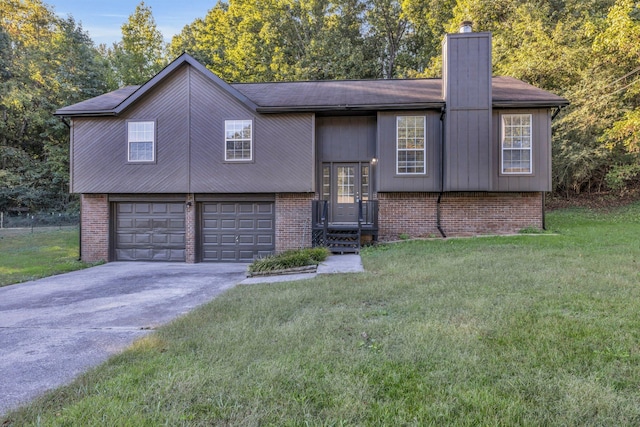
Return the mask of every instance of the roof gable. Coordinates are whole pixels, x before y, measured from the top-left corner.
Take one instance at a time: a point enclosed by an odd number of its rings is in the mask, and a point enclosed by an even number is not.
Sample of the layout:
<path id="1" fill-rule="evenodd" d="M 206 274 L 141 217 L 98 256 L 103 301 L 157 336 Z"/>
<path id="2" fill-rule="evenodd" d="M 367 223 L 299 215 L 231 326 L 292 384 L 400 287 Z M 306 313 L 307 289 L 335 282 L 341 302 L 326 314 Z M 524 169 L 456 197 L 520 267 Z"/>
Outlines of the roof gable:
<path id="1" fill-rule="evenodd" d="M 64 116 L 81 116 L 118 115 L 150 91 L 180 67 L 184 64 L 188 64 L 203 74 L 217 86 L 228 93 L 252 111 L 256 111 L 257 105 L 243 94 L 213 73 L 187 53 L 183 53 L 156 75 L 141 86 L 128 86 L 73 105 L 58 109 L 54 114 Z"/>

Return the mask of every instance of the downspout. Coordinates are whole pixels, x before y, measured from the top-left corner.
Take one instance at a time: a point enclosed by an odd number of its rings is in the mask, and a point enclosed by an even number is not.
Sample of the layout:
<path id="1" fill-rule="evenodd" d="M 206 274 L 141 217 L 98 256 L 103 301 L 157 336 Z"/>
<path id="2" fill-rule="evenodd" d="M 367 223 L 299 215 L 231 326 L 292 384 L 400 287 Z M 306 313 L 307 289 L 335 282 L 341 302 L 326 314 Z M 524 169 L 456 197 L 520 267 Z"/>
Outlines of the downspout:
<path id="1" fill-rule="evenodd" d="M 545 207 L 546 201 L 546 193 L 542 191 L 542 208 L 541 206 L 542 214 L 542 229 L 546 231 L 547 230 L 546 225 L 546 211 Z M 558 106 L 551 116 L 551 123 L 556 118 L 563 108 L 563 106 Z"/>
<path id="2" fill-rule="evenodd" d="M 447 237 L 442 227 L 441 222 L 441 199 L 444 192 L 444 156 L 445 140 L 444 117 L 446 110 L 444 106 L 441 108 L 440 123 L 441 142 L 440 163 L 440 191 L 437 199 L 436 214 L 436 226 L 442 237 L 445 238 Z"/>
<path id="3" fill-rule="evenodd" d="M 82 196 L 80 199 L 79 226 L 78 243 L 78 261 L 82 261 Z M 73 129 L 70 122 L 67 122 L 64 117 L 60 117 L 60 120 L 68 127 L 70 134 L 71 141 L 73 137 Z"/>

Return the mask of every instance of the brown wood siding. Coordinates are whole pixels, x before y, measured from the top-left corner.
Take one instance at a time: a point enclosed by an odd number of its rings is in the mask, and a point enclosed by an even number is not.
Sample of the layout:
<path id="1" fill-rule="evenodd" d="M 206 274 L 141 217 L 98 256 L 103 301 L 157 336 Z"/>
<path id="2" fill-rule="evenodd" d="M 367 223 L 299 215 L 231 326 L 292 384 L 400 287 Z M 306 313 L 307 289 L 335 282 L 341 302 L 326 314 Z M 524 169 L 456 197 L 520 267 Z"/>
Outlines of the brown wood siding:
<path id="1" fill-rule="evenodd" d="M 494 191 L 504 192 L 547 191 L 552 191 L 551 164 L 551 128 L 550 109 L 522 109 L 510 110 L 493 110 L 493 132 L 492 157 L 495 163 L 494 186 Z M 501 114 L 532 114 L 532 149 L 533 175 L 501 175 L 501 118 Z"/>
<path id="2" fill-rule="evenodd" d="M 491 101 L 492 97 L 491 86 L 491 35 L 487 33 L 467 33 L 465 34 L 449 34 L 446 38 L 446 47 L 444 57 L 446 73 L 444 95 L 446 103 L 444 165 L 444 191 L 490 191 L 492 187 L 492 172 L 494 168 L 492 157 Z"/>
<path id="3" fill-rule="evenodd" d="M 440 163 L 441 134 L 440 111 L 421 111 L 379 112 L 377 122 L 378 136 L 377 140 L 379 160 L 374 170 L 377 183 L 377 191 L 381 192 L 404 191 L 415 192 L 440 191 L 441 174 Z M 426 116 L 426 160 L 426 175 L 397 175 L 396 170 L 396 120 L 397 116 Z"/>
<path id="4" fill-rule="evenodd" d="M 137 102 L 120 117 L 74 118 L 72 159 L 73 169 L 73 193 L 215 193 L 310 192 L 314 187 L 314 144 L 313 125 L 314 115 L 310 113 L 261 115 L 253 113 L 240 102 L 186 63 L 168 77 L 156 88 Z M 253 119 L 254 160 L 247 163 L 230 163 L 224 161 L 224 121 L 230 119 Z M 149 164 L 127 163 L 127 139 L 126 120 L 156 120 L 156 161 Z"/>
<path id="5" fill-rule="evenodd" d="M 376 156 L 376 118 L 368 116 L 345 116 L 341 117 L 317 117 L 316 122 L 316 138 L 319 156 L 319 162 L 367 162 Z"/>

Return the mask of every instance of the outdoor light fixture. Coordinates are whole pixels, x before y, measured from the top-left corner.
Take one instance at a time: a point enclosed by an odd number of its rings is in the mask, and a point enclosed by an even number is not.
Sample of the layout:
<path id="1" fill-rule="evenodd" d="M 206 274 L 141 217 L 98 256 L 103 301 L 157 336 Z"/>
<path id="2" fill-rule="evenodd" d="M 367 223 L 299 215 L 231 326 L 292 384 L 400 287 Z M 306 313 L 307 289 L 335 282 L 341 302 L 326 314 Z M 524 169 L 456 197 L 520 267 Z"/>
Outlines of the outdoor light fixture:
<path id="1" fill-rule="evenodd" d="M 376 165 L 378 161 L 378 160 L 375 156 L 373 159 L 372 157 L 371 163 L 372 165 Z"/>
<path id="2" fill-rule="evenodd" d="M 473 23 L 470 21 L 463 21 L 460 25 L 459 29 L 459 33 L 469 33 L 473 32 L 472 27 Z"/>

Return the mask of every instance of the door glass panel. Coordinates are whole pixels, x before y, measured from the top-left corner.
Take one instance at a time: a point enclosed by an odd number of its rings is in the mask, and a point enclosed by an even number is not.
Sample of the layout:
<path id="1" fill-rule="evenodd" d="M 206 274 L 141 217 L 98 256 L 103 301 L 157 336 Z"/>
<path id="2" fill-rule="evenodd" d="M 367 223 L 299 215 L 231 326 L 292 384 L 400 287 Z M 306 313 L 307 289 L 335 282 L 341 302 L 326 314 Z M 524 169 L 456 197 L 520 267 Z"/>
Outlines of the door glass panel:
<path id="1" fill-rule="evenodd" d="M 337 203 L 355 203 L 355 194 L 354 171 L 354 166 L 337 166 Z"/>
<path id="2" fill-rule="evenodd" d="M 362 165 L 361 168 L 361 200 L 365 201 L 369 200 L 369 166 L 367 165 Z"/>
<path id="3" fill-rule="evenodd" d="M 331 185 L 330 176 L 330 170 L 331 170 L 330 166 L 323 166 L 322 187 L 322 200 L 330 200 L 330 189 Z"/>

